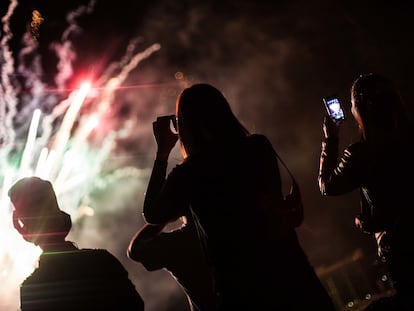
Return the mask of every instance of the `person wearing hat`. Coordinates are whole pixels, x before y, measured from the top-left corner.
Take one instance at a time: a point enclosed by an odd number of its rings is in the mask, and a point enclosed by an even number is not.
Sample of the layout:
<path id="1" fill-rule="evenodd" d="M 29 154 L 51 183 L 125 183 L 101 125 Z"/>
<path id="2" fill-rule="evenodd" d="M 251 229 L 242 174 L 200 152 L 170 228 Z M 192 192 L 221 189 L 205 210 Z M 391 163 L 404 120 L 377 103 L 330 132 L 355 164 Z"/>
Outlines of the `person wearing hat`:
<path id="1" fill-rule="evenodd" d="M 23 237 L 27 241 L 40 247 L 43 252 L 39 259 L 39 264 L 35 271 L 22 282 L 20 289 L 20 302 L 22 311 L 40 310 L 44 311 L 53 310 L 129 310 L 144 311 L 144 301 L 129 278 L 128 273 L 118 259 L 105 249 L 79 249 L 72 241 L 67 241 L 66 237 L 71 229 L 72 224 L 70 215 L 60 210 L 52 184 L 48 181 L 37 177 L 27 177 L 17 181 L 10 189 L 8 193 L 14 207 L 13 216 L 13 223 L 15 228 Z"/>

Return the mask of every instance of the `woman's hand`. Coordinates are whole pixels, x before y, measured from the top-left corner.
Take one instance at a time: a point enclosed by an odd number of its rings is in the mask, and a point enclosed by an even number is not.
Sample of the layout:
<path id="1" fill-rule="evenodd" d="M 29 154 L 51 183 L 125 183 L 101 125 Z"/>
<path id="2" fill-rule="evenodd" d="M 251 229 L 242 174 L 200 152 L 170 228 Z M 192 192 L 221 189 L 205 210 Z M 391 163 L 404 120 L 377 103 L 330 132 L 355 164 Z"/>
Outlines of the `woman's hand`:
<path id="1" fill-rule="evenodd" d="M 339 131 L 342 121 L 338 120 L 336 121 L 331 118 L 332 117 L 326 116 L 324 118 L 323 125 L 323 129 L 324 135 L 327 140 L 327 138 L 336 137 L 336 139 L 339 135 Z"/>
<path id="2" fill-rule="evenodd" d="M 175 115 L 170 115 L 168 116 L 164 116 L 158 117 L 156 121 L 153 124 L 153 130 L 154 136 L 156 140 L 158 148 L 157 153 L 157 158 L 163 159 L 167 159 L 171 151 L 174 147 L 178 139 L 178 134 L 172 132 L 171 127 L 171 122 L 172 118 L 175 118 Z"/>

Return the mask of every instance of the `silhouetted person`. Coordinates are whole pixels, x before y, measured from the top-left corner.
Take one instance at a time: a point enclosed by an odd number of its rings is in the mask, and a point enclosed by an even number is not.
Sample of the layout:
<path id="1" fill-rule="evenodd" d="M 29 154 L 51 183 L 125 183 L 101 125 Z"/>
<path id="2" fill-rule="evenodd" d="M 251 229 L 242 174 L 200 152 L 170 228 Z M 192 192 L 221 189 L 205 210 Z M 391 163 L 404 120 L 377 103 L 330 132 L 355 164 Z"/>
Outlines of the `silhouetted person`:
<path id="1" fill-rule="evenodd" d="M 321 310 L 334 310 L 331 300 L 307 259 L 293 227 L 283 232 L 279 227 L 285 220 L 277 216 L 284 205 L 278 161 L 271 143 L 264 135 L 250 134 L 234 115 L 227 100 L 219 90 L 209 84 L 196 84 L 182 91 L 177 100 L 176 110 L 178 135 L 170 131 L 170 117 L 159 117 L 154 124 L 154 133 L 158 146 L 156 158 L 144 201 L 143 215 L 150 224 L 162 224 L 173 221 L 186 214 L 188 207 L 192 210 L 207 253 L 215 276 L 215 282 L 221 310 L 303 310 L 310 308 Z M 165 179 L 158 171 L 166 169 L 170 152 L 179 138 L 184 158 L 183 162 L 175 167 Z"/>
<path id="2" fill-rule="evenodd" d="M 28 177 L 17 181 L 8 192 L 14 206 L 13 219 L 14 226 L 24 239 L 40 247 L 43 252 L 40 257 L 38 267 L 22 284 L 20 289 L 21 311 L 36 310 L 42 311 L 77 310 L 127 310 L 144 311 L 144 303 L 128 276 L 128 273 L 122 265 L 114 256 L 104 249 L 78 249 L 74 243 L 64 240 L 71 228 L 71 220 L 70 215 L 60 210 L 52 185 L 49 181 L 43 180 L 37 177 Z"/>
<path id="3" fill-rule="evenodd" d="M 378 255 L 387 262 L 397 295 L 393 300 L 399 303 L 391 310 L 414 310 L 413 296 L 414 292 L 414 274 L 413 219 L 412 183 L 410 179 L 413 175 L 412 155 L 411 150 L 413 143 L 413 129 L 406 114 L 399 94 L 393 83 L 381 75 L 370 73 L 361 75 L 352 84 L 351 91 L 352 113 L 361 134 L 360 140 L 348 146 L 339 157 L 338 151 L 340 122 L 334 122 L 329 117 L 325 117 L 323 125 L 324 137 L 320 161 L 320 167 L 318 180 L 321 193 L 325 195 L 341 195 L 356 190 L 360 190 L 361 214 L 354 219 L 357 226 L 377 239 Z"/>
<path id="4" fill-rule="evenodd" d="M 217 310 L 217 300 L 214 289 L 213 278 L 208 262 L 201 245 L 197 230 L 191 215 L 188 215 L 184 224 L 179 228 L 172 231 L 163 232 L 165 225 L 157 225 L 145 224 L 135 235 L 132 239 L 128 249 L 128 256 L 135 261 L 139 262 L 149 271 L 165 269 L 173 276 L 184 291 L 188 298 L 190 309 L 194 311 L 212 311 Z"/>

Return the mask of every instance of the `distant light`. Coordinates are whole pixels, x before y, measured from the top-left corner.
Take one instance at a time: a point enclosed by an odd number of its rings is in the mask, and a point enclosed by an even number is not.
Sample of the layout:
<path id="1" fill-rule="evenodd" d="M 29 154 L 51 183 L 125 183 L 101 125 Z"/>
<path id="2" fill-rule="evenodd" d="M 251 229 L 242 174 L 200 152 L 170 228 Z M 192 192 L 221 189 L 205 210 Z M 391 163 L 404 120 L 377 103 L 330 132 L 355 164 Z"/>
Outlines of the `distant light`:
<path id="1" fill-rule="evenodd" d="M 184 74 L 181 72 L 176 72 L 175 75 L 175 79 L 178 80 L 182 80 L 184 78 Z"/>
<path id="2" fill-rule="evenodd" d="M 99 124 L 99 117 L 95 115 L 92 115 L 89 119 L 87 124 L 87 128 L 93 129 L 97 127 Z"/>
<path id="3" fill-rule="evenodd" d="M 91 83 L 88 81 L 86 81 L 82 83 L 80 88 L 83 92 L 88 93 L 90 91 L 91 87 Z"/>
<path id="4" fill-rule="evenodd" d="M 370 300 L 372 297 L 373 296 L 369 293 L 368 292 L 365 296 L 365 300 Z"/>
<path id="5" fill-rule="evenodd" d="M 385 274 L 381 276 L 381 281 L 385 282 L 388 281 L 388 276 Z"/>
<path id="6" fill-rule="evenodd" d="M 347 303 L 347 307 L 350 308 L 354 307 L 355 303 L 354 305 L 354 301 L 350 301 Z"/>

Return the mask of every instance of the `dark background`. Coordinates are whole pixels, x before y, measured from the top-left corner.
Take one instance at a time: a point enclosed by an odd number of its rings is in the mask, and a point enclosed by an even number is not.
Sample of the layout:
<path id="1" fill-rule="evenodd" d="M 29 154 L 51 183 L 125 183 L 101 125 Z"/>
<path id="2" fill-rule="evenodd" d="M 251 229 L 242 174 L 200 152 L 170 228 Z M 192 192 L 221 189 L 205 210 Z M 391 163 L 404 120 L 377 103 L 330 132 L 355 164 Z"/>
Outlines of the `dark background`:
<path id="1" fill-rule="evenodd" d="M 383 292 L 384 288 L 375 287 L 382 267 L 375 260 L 375 243 L 370 237 L 355 229 L 353 221 L 359 210 L 358 193 L 330 198 L 321 198 L 316 181 L 322 133 L 322 120 L 325 113 L 321 98 L 337 92 L 346 110 L 347 119 L 341 133 L 341 145 L 345 146 L 359 137 L 350 112 L 349 89 L 353 80 L 361 73 L 378 72 L 396 81 L 410 114 L 413 108 L 412 79 L 414 47 L 411 43 L 413 27 L 411 4 L 405 1 L 301 1 L 187 1 L 165 0 L 152 1 L 100 0 L 89 3 L 91 9 L 86 11 L 87 1 L 75 0 L 19 1 L 9 21 L 13 36 L 8 43 L 18 66 L 18 56 L 22 46 L 21 39 L 34 9 L 38 9 L 45 21 L 38 27 L 36 55 L 41 56 L 43 84 L 52 90 L 56 87 L 54 78 L 58 72 L 56 55 L 50 45 L 54 42 L 72 41 L 75 56 L 73 63 L 74 72 L 66 84 L 69 90 L 77 85 L 79 77 L 88 75 L 98 79 L 113 62 L 119 62 L 132 38 L 137 38 L 138 48 L 142 50 L 155 43 L 160 44 L 161 49 L 139 63 L 116 93 L 112 108 L 111 121 L 115 124 L 134 120 L 137 129 L 119 141 L 105 169 L 131 166 L 142 170 L 141 183 L 133 182 L 116 185 L 110 190 L 116 194 L 118 209 L 108 208 L 112 203 L 113 194 L 96 192 L 97 201 L 101 203 L 95 216 L 74 228 L 73 239 L 78 239 L 80 246 L 109 248 L 126 265 L 138 289 L 143 295 L 149 310 L 183 310 L 184 298 L 166 272 L 148 272 L 125 257 L 125 250 L 131 236 L 142 223 L 140 214 L 142 200 L 155 151 L 155 143 L 151 131 L 151 123 L 159 114 L 174 113 L 175 97 L 184 86 L 196 82 L 210 82 L 224 92 L 237 115 L 250 131 L 266 134 L 301 185 L 305 207 L 305 223 L 298 231 L 303 245 L 309 257 L 340 308 L 350 300 L 363 297 L 367 293 Z M 83 7 L 76 19 L 76 30 L 67 37 L 61 36 L 71 23 L 65 17 Z M 10 2 L 2 1 L 2 17 Z M 178 153 L 172 159 L 179 161 Z"/>

